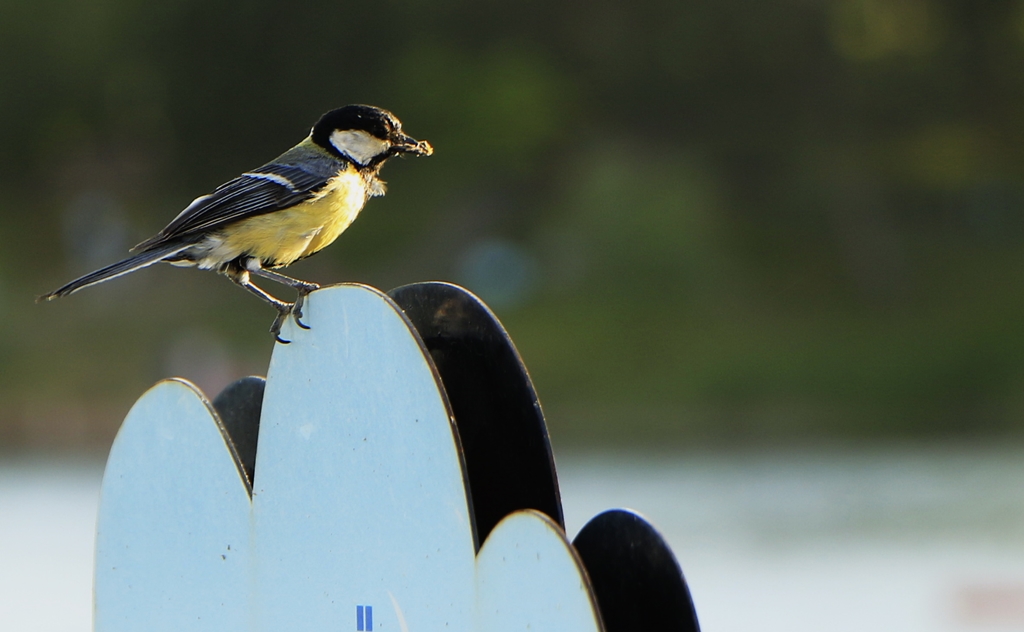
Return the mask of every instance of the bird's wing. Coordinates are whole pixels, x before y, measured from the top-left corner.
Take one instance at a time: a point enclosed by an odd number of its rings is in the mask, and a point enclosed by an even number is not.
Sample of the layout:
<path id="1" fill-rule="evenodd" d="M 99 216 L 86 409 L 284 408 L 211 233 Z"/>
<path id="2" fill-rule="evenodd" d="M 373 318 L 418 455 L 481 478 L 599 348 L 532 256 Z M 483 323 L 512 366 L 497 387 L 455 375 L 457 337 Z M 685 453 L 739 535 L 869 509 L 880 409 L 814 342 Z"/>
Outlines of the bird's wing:
<path id="1" fill-rule="evenodd" d="M 182 237 L 204 233 L 238 220 L 287 208 L 312 197 L 328 182 L 331 176 L 312 172 L 295 165 L 271 163 L 244 174 L 222 185 L 211 193 L 196 199 L 169 224 L 156 235 L 137 245 L 133 250 L 148 249 Z"/>

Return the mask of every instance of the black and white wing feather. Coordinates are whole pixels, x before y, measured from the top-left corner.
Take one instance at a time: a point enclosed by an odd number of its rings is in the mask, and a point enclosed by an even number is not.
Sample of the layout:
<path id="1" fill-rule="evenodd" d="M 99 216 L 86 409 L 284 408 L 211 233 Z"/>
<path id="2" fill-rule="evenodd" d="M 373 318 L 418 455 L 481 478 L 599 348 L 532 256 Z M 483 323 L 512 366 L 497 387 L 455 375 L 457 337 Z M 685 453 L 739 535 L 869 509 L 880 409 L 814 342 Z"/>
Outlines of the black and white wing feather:
<path id="1" fill-rule="evenodd" d="M 315 172 L 293 164 L 270 163 L 240 176 L 222 185 L 211 193 L 196 199 L 159 233 L 134 247 L 133 251 L 147 250 L 196 235 L 201 235 L 241 219 L 285 209 L 313 197 L 328 181 L 333 173 L 321 170 Z"/>

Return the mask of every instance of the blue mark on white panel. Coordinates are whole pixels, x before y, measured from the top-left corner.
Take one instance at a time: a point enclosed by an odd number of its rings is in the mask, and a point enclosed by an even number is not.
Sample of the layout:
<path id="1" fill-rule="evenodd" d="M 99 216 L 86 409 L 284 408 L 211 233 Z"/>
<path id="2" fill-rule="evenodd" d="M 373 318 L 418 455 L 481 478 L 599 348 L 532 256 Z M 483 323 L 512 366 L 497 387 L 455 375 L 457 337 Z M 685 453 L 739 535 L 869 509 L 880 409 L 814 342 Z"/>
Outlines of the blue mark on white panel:
<path id="1" fill-rule="evenodd" d="M 357 632 L 372 632 L 373 628 L 372 606 L 356 605 L 356 625 Z"/>

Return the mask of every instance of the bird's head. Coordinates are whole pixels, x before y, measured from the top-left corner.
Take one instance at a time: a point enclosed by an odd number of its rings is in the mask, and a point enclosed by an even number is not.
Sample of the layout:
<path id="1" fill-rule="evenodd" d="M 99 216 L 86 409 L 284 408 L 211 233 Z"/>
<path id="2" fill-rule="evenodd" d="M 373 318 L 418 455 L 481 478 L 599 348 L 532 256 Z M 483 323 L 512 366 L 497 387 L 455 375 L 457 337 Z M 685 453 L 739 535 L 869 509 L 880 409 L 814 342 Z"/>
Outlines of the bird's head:
<path id="1" fill-rule="evenodd" d="M 350 105 L 325 113 L 312 128 L 311 137 L 315 143 L 329 152 L 344 157 L 362 167 L 372 167 L 380 165 L 383 161 L 392 156 L 405 153 L 423 156 L 430 156 L 434 152 L 429 142 L 416 140 L 402 133 L 401 123 L 392 113 L 377 107 L 365 105 Z"/>

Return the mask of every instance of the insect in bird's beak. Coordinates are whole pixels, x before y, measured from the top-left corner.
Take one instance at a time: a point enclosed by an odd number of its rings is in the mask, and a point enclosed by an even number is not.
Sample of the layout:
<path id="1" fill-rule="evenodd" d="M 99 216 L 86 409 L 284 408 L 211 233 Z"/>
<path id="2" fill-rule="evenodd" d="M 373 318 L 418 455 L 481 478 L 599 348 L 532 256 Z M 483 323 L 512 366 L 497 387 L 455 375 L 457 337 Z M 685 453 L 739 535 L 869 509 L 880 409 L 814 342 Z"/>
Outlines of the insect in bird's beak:
<path id="1" fill-rule="evenodd" d="M 398 134 L 392 141 L 391 150 L 392 154 L 407 153 L 423 156 L 431 156 L 434 150 L 428 141 L 418 141 L 410 137 L 403 134 Z"/>

